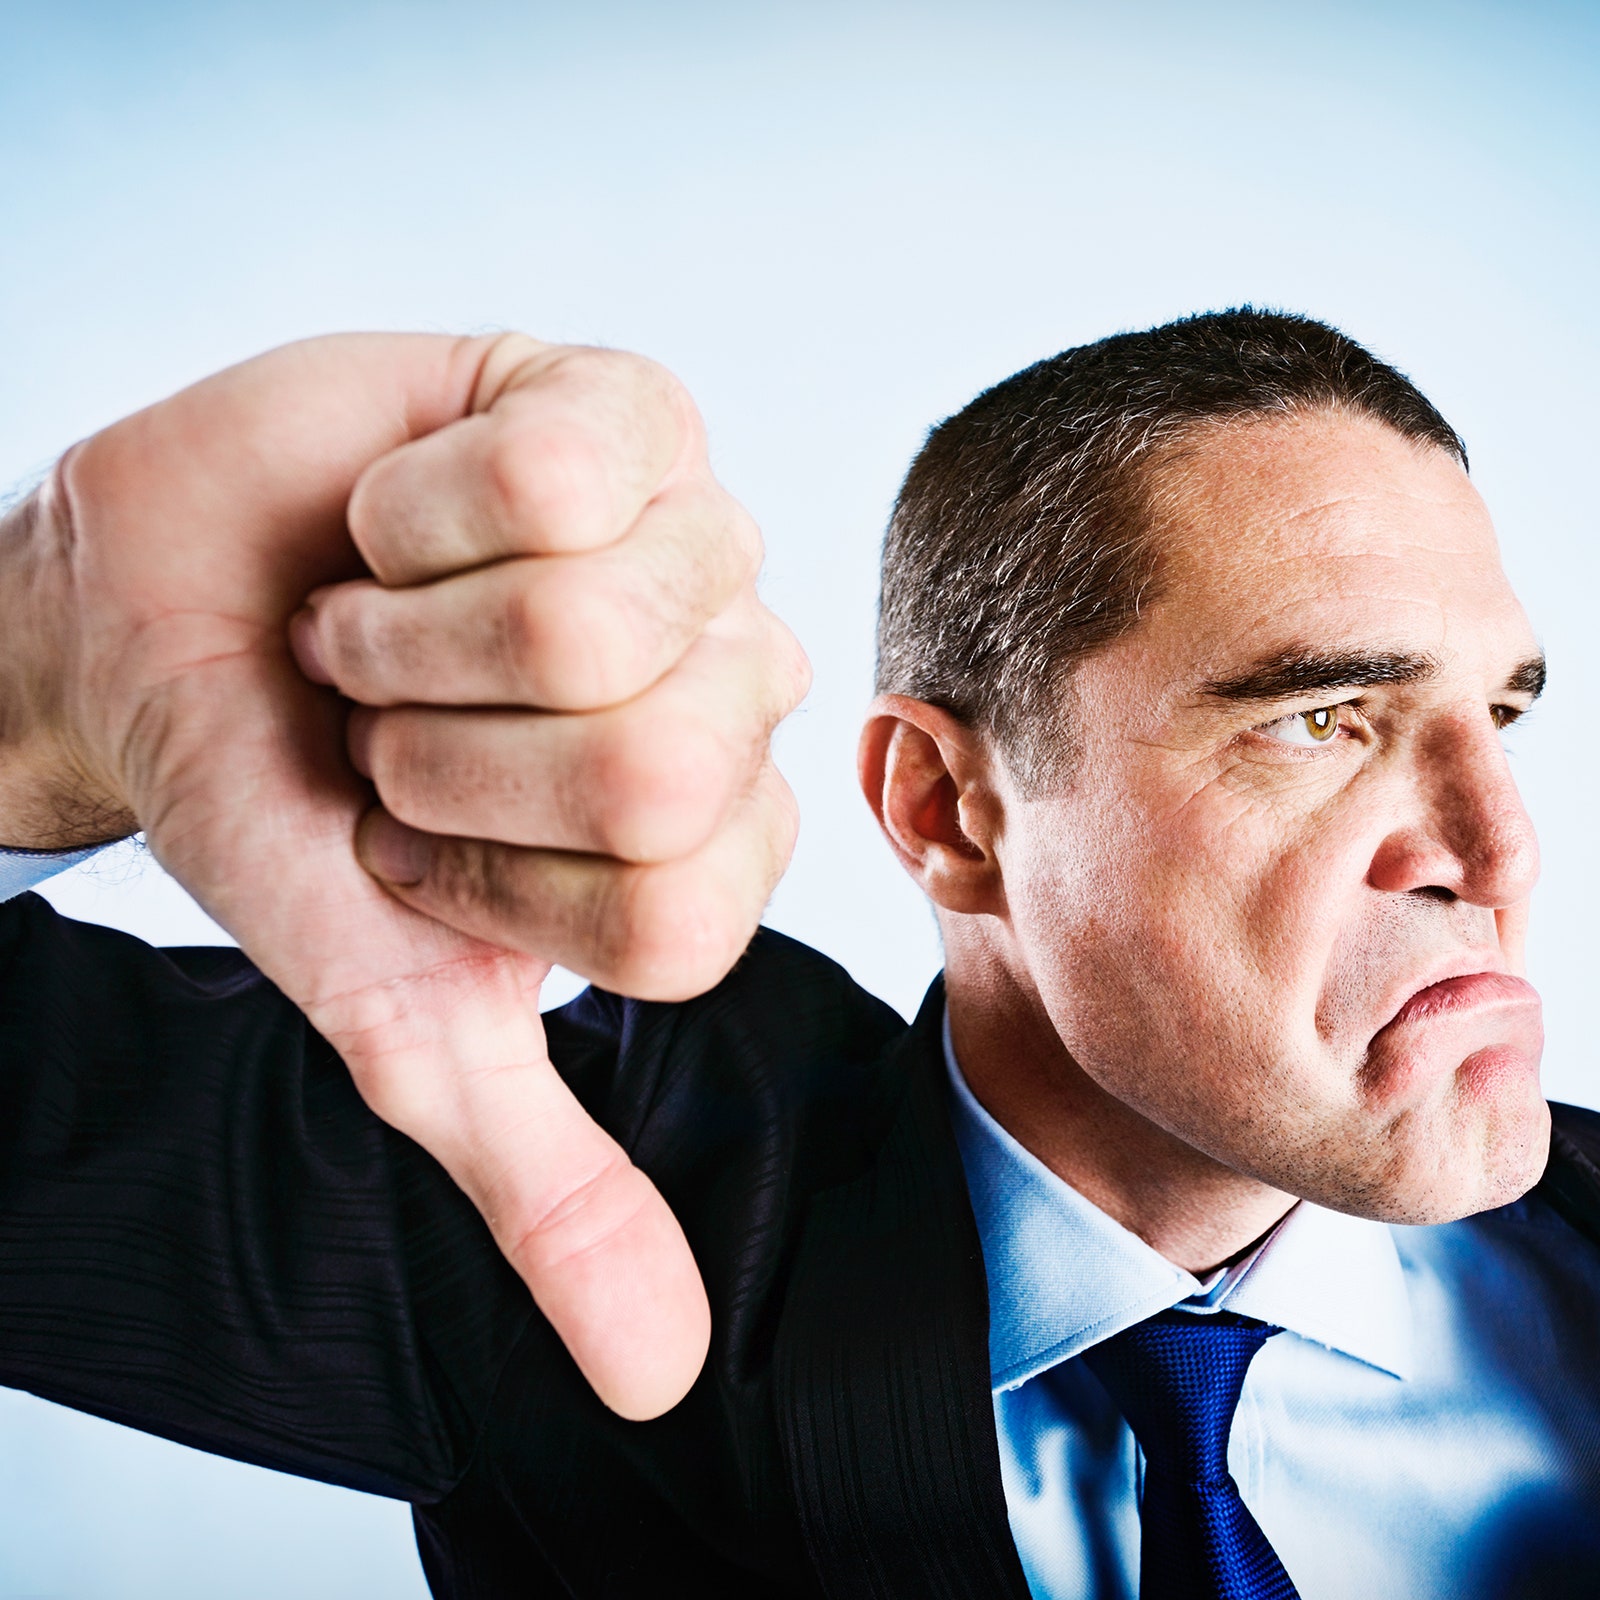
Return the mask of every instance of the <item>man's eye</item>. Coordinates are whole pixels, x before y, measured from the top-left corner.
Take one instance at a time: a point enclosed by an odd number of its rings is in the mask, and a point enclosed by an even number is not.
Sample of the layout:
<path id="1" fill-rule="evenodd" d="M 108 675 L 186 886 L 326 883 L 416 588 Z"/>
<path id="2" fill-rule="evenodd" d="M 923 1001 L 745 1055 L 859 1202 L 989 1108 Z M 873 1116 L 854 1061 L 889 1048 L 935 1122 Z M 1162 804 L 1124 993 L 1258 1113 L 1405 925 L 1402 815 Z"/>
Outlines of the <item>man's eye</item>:
<path id="1" fill-rule="evenodd" d="M 1341 720 L 1341 706 L 1328 706 L 1291 714 L 1264 725 L 1257 730 L 1284 743 L 1300 745 L 1319 745 L 1329 743 L 1338 732 Z"/>

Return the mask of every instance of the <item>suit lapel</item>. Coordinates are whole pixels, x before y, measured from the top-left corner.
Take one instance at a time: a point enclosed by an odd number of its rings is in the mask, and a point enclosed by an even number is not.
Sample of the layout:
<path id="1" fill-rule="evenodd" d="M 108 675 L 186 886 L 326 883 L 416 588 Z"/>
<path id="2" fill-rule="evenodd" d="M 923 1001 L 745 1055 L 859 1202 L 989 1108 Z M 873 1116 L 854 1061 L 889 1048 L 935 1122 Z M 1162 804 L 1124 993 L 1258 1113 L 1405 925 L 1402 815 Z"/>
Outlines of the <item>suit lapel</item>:
<path id="1" fill-rule="evenodd" d="M 886 1136 L 865 1172 L 816 1196 L 808 1215 L 774 1352 L 774 1388 L 779 1434 L 808 1547 L 826 1595 L 839 1597 L 1027 1597 L 1028 1589 L 1011 1539 L 1002 1486 L 989 1379 L 987 1292 L 980 1245 L 948 1116 L 940 1034 L 944 993 L 936 982 L 916 1022 L 883 1063 L 890 1098 Z"/>

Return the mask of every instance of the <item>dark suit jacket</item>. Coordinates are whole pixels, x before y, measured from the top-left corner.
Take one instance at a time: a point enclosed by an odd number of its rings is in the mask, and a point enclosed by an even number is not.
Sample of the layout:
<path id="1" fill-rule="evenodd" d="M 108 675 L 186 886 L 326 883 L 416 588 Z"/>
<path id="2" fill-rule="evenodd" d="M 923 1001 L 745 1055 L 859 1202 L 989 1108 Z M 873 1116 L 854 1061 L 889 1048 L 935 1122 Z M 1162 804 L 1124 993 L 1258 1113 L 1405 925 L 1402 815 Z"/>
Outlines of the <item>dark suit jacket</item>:
<path id="1" fill-rule="evenodd" d="M 0 905 L 0 1382 L 228 1456 L 412 1501 L 424 1564 L 436 1594 L 462 1597 L 747 1595 L 1026 1597 L 1003 1498 L 990 1392 L 984 1267 L 945 1101 L 937 984 L 911 1028 L 817 953 L 771 932 L 759 935 L 734 974 L 710 995 L 684 1006 L 637 1004 L 592 991 L 548 1020 L 553 1057 L 586 1106 L 655 1180 L 687 1230 L 712 1298 L 711 1359 L 688 1399 L 658 1422 L 626 1424 L 596 1401 L 466 1201 L 428 1155 L 367 1113 L 333 1051 L 236 951 L 150 949 L 122 935 L 60 919 L 36 896 Z M 1530 1204 L 1556 1213 L 1578 1250 L 1600 1242 L 1600 1116 L 1559 1107 L 1554 1159 Z"/>

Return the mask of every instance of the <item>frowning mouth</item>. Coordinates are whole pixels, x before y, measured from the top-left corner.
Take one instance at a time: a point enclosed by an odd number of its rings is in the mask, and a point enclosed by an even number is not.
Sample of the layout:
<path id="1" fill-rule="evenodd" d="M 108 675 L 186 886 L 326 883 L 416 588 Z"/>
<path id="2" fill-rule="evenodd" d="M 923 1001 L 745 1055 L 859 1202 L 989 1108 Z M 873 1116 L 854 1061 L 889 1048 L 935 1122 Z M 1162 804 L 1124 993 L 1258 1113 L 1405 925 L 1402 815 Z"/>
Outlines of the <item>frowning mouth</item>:
<path id="1" fill-rule="evenodd" d="M 1409 997 L 1382 1031 L 1459 1012 L 1508 1006 L 1540 1005 L 1539 993 L 1526 980 L 1508 973 L 1483 971 L 1444 979 L 1423 987 Z"/>

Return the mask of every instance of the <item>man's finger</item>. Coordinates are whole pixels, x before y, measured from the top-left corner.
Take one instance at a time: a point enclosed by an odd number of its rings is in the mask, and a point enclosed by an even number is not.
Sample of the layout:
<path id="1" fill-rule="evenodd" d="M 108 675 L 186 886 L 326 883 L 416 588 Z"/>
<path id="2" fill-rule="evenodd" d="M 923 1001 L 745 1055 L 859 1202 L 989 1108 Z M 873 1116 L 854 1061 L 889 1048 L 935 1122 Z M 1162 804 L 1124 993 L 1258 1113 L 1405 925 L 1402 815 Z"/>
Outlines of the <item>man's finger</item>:
<path id="1" fill-rule="evenodd" d="M 651 361 L 621 352 L 542 345 L 521 336 L 507 336 L 493 346 L 472 401 L 473 414 L 374 461 L 356 484 L 347 515 L 352 536 L 371 569 L 385 585 L 408 585 L 511 556 L 590 550 L 618 540 L 675 472 L 703 461 L 703 429 L 693 403 L 671 374 Z"/>
<path id="2" fill-rule="evenodd" d="M 510 845 L 601 854 L 632 862 L 663 862 L 689 855 L 707 842 L 752 783 L 766 758 L 771 731 L 804 693 L 807 672 L 798 645 L 773 615 L 753 603 L 737 627 L 706 632 L 660 682 L 626 704 L 587 715 L 413 707 L 376 711 L 360 708 L 350 718 L 352 763 L 373 782 L 390 816 L 427 833 L 496 840 Z"/>
<path id="3" fill-rule="evenodd" d="M 471 839 L 429 835 L 407 828 L 378 809 L 363 819 L 357 845 L 364 866 L 404 903 L 463 933 L 508 949 L 533 952 L 613 990 L 646 1000 L 680 1001 L 708 990 L 729 970 L 755 930 L 766 901 L 791 856 L 798 822 L 793 796 L 770 763 L 718 833 L 694 854 L 662 865 L 633 865 L 585 854 L 523 849 Z"/>
<path id="4" fill-rule="evenodd" d="M 378 1115 L 425 1145 L 478 1206 L 493 1234 L 601 1400 L 627 1418 L 657 1416 L 682 1398 L 701 1368 L 709 1340 L 709 1307 L 688 1242 L 659 1192 L 609 1135 L 593 1122 L 550 1063 L 536 1007 L 538 978 L 545 968 L 501 951 L 457 952 L 436 967 L 316 1003 L 312 1019 L 343 1055 L 363 1095 Z"/>
<path id="5" fill-rule="evenodd" d="M 295 623 L 297 650 L 318 663 L 317 675 L 362 704 L 520 705 L 552 710 L 583 710 L 620 703 L 642 692 L 676 663 L 705 625 L 752 582 L 762 557 L 759 533 L 742 508 L 708 479 L 689 479 L 664 492 L 646 507 L 625 539 L 596 552 L 505 560 L 427 585 L 396 590 L 363 580 L 320 591 Z"/>

